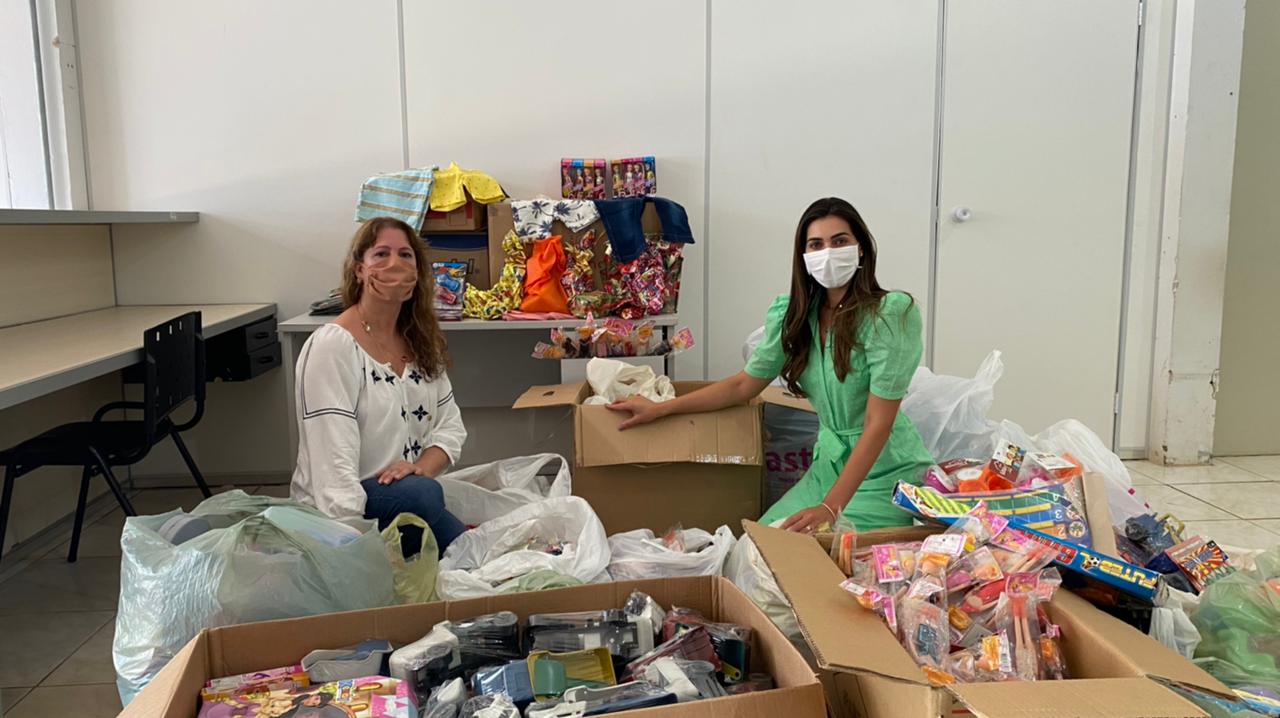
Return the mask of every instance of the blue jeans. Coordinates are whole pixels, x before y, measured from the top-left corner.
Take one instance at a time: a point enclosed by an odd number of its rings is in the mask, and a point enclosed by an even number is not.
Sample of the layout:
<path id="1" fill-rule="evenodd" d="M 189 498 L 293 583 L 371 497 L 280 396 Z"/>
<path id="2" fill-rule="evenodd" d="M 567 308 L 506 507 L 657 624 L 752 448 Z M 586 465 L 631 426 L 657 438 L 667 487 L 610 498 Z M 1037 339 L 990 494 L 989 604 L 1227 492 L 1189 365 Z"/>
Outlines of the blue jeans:
<path id="1" fill-rule="evenodd" d="M 367 496 L 365 518 L 378 520 L 379 530 L 384 530 L 396 516 L 402 513 L 413 513 L 427 522 L 438 544 L 440 555 L 466 528 L 458 519 L 446 510 L 442 488 L 438 482 L 431 478 L 412 475 L 386 485 L 380 485 L 375 477 L 360 482 Z M 405 526 L 401 528 L 402 550 L 407 559 L 420 552 L 422 545 L 422 530 L 416 527 Z"/>
<path id="2" fill-rule="evenodd" d="M 662 227 L 664 241 L 675 244 L 692 244 L 694 240 L 685 209 L 674 201 L 659 197 L 639 197 L 608 200 L 597 200 L 595 204 L 603 222 L 615 259 L 621 263 L 631 262 L 641 256 L 648 247 L 641 221 L 645 206 L 650 203 L 655 205 L 657 216 Z"/>

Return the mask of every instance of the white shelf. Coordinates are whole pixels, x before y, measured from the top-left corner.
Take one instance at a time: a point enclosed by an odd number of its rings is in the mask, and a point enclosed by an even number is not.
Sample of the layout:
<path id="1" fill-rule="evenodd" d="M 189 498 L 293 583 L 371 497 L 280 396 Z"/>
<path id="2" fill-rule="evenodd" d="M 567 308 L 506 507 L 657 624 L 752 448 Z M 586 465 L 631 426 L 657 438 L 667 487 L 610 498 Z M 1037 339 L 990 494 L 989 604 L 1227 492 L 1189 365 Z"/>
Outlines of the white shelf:
<path id="1" fill-rule="evenodd" d="M 199 213 L 194 211 L 169 212 L 165 211 L 90 211 L 68 210 L 16 209 L 0 209 L 0 225 L 96 225 L 129 224 L 194 223 L 199 222 Z"/>

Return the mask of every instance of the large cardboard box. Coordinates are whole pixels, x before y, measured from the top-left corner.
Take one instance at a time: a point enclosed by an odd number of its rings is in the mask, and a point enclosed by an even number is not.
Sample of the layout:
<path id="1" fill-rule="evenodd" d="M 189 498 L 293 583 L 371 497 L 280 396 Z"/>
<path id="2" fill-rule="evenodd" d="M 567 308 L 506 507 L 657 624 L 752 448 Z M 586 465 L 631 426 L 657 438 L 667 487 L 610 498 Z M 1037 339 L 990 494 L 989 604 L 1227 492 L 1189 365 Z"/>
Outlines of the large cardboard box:
<path id="1" fill-rule="evenodd" d="M 825 715 L 822 689 L 808 663 L 774 625 L 744 594 L 722 577 L 700 577 L 589 585 L 557 590 L 449 602 L 410 605 L 225 627 L 204 631 L 186 645 L 120 715 L 124 718 L 191 718 L 196 715 L 199 692 L 207 679 L 294 664 L 311 650 L 347 646 L 371 638 L 386 639 L 399 646 L 419 639 L 440 621 L 462 619 L 503 610 L 515 612 L 523 622 L 532 613 L 581 611 L 620 608 L 633 590 L 644 591 L 665 607 L 676 605 L 694 608 L 716 621 L 731 622 L 753 628 L 752 670 L 770 673 L 776 682 L 776 690 L 644 710 L 634 715 L 659 718 L 786 716 L 790 718 L 821 718 Z"/>
<path id="2" fill-rule="evenodd" d="M 794 609 L 805 638 L 824 672 L 822 679 L 832 713 L 843 718 L 927 718 L 971 714 L 986 718 L 1096 716 L 1112 718 L 1201 718 L 1207 714 L 1149 677 L 1159 677 L 1230 696 L 1228 688 L 1181 656 L 1068 591 L 1060 590 L 1047 608 L 1051 617 L 1063 630 L 1062 646 L 1071 680 L 961 684 L 934 688 L 878 615 L 863 609 L 838 585 L 845 577 L 815 538 L 748 523 L 746 528 Z M 917 540 L 942 528 L 923 526 L 904 529 L 873 531 L 858 535 L 858 546 L 895 541 Z"/>
<path id="3" fill-rule="evenodd" d="M 558 407 L 573 409 L 575 467 L 573 474 L 573 494 L 586 498 L 600 517 L 609 534 L 646 527 L 660 534 L 675 523 L 712 530 L 723 524 L 737 531 L 742 520 L 760 517 L 763 468 L 759 401 L 714 412 L 675 416 L 624 431 L 618 429 L 625 416 L 600 405 L 583 405 L 592 394 L 590 386 L 584 383 L 532 387 L 514 403 L 516 409 Z M 702 382 L 675 382 L 676 394 L 684 394 L 706 385 Z"/>
<path id="4" fill-rule="evenodd" d="M 485 208 L 470 197 L 468 192 L 466 204 L 449 212 L 430 210 L 425 215 L 421 229 L 422 233 L 435 232 L 454 232 L 479 230 L 484 228 L 487 214 Z"/>
<path id="5" fill-rule="evenodd" d="M 426 255 L 429 262 L 459 262 L 467 265 L 467 273 L 465 278 L 467 285 L 482 289 L 488 289 L 492 287 L 488 241 L 488 233 L 478 232 L 466 233 L 428 234 L 423 237 L 426 247 Z"/>

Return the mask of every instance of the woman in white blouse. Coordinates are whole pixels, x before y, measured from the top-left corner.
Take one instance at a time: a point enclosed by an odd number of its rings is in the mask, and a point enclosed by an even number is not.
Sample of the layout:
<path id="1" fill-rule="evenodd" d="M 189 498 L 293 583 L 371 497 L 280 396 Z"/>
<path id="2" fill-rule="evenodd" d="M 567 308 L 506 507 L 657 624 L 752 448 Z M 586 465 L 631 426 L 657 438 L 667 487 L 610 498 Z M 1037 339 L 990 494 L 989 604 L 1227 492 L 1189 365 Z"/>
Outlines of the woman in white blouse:
<path id="1" fill-rule="evenodd" d="M 364 223 L 356 233 L 344 265 L 343 296 L 347 309 L 332 322 L 316 331 L 304 345 L 297 365 L 296 398 L 300 440 L 297 466 L 292 480 L 291 497 L 335 517 L 359 516 L 378 520 L 381 529 L 402 512 L 417 514 L 429 524 L 441 551 L 466 529 L 446 508 L 437 477 L 458 460 L 466 434 L 445 368 L 448 362 L 445 342 L 433 310 L 433 288 L 423 246 L 407 224 L 391 218 L 375 218 Z M 403 530 L 402 545 L 406 557 L 416 554 L 421 548 L 421 531 Z"/>

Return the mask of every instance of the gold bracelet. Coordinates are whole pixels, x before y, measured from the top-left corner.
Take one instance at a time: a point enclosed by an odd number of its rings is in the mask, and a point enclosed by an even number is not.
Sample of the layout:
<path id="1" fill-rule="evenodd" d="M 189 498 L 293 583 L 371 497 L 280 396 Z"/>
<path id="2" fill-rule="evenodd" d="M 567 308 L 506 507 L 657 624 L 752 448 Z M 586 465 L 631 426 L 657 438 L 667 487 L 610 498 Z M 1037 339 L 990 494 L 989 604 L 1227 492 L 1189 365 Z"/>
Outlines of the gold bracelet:
<path id="1" fill-rule="evenodd" d="M 831 514 L 833 526 L 838 520 L 837 515 L 835 511 L 828 505 L 824 501 L 820 503 L 822 507 L 828 510 L 828 511 Z"/>

